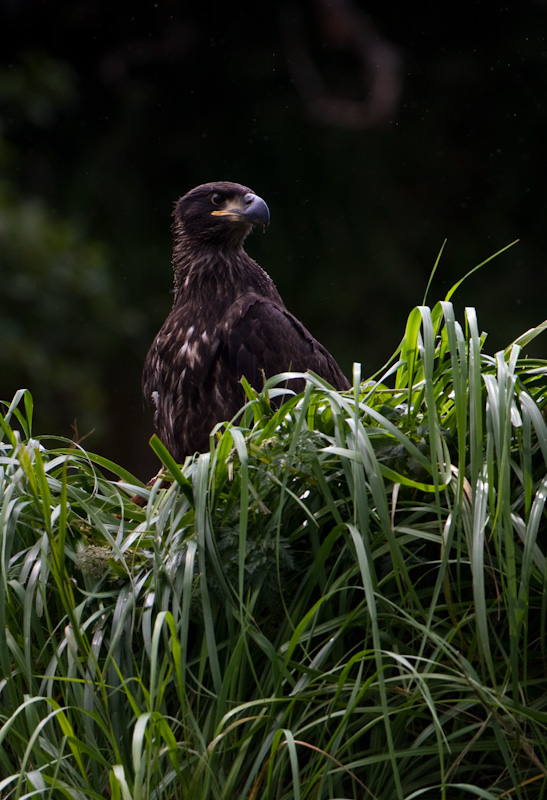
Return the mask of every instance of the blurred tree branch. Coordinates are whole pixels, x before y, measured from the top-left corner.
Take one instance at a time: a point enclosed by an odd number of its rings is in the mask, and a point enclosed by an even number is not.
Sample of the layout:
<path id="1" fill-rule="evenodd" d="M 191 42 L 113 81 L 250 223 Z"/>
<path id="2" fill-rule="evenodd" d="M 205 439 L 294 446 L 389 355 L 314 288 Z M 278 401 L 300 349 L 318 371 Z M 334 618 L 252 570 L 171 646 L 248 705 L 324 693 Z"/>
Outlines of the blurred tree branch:
<path id="1" fill-rule="evenodd" d="M 396 115 L 402 84 L 400 55 L 396 47 L 379 34 L 370 18 L 364 14 L 349 0 L 315 0 L 308 7 L 312 12 L 305 15 L 297 4 L 285 6 L 281 18 L 291 74 L 309 115 L 318 123 L 353 129 L 365 129 L 384 122 Z M 314 52 L 314 41 L 318 37 L 323 45 Z"/>

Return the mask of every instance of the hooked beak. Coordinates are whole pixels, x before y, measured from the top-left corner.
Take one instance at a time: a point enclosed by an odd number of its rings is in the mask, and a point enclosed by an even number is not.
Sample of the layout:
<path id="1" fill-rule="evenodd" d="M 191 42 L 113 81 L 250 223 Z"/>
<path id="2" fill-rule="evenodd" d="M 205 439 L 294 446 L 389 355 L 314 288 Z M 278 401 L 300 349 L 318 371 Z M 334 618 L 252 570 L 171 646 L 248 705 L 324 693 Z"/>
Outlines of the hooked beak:
<path id="1" fill-rule="evenodd" d="M 240 196 L 233 198 L 225 204 L 224 208 L 211 211 L 211 214 L 217 216 L 225 216 L 236 222 L 244 222 L 251 225 L 261 224 L 265 230 L 270 221 L 270 215 L 268 207 L 264 200 L 253 193 L 249 192 L 242 197 Z"/>

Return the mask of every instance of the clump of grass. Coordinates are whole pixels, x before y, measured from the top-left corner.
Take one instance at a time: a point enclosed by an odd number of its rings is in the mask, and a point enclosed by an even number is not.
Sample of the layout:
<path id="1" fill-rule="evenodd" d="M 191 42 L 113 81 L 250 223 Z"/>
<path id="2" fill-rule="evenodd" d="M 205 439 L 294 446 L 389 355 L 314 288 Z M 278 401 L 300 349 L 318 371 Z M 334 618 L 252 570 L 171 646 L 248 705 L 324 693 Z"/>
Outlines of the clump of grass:
<path id="1" fill-rule="evenodd" d="M 356 364 L 352 392 L 338 394 L 313 374 L 299 397 L 286 392 L 284 375 L 268 381 L 260 394 L 246 386 L 248 402 L 237 424 L 223 425 L 211 438 L 211 451 L 177 466 L 157 439 L 152 442 L 166 469 L 162 479 L 147 488 L 120 467 L 67 441 L 33 438 L 31 395 L 21 391 L 4 409 L 0 458 L 0 797 L 267 799 L 387 798 L 547 798 L 547 681 L 546 624 L 547 361 L 522 358 L 521 349 L 546 326 L 538 326 L 500 353 L 487 356 L 473 308 L 459 324 L 449 301 L 412 311 L 400 349 L 381 374 L 364 381 Z M 137 492 L 147 499 L 142 509 L 128 499 Z"/>

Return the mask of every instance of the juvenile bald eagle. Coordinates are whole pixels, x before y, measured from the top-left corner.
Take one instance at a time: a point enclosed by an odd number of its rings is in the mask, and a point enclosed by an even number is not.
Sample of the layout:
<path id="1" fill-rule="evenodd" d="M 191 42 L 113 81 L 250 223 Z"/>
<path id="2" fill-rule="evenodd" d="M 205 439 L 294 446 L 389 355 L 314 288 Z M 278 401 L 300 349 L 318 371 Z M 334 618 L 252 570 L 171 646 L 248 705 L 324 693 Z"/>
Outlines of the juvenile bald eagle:
<path id="1" fill-rule="evenodd" d="M 209 448 L 209 434 L 216 423 L 232 419 L 246 399 L 239 379 L 244 375 L 254 388 L 261 389 L 264 378 L 286 371 L 315 371 L 337 389 L 349 389 L 349 383 L 330 354 L 286 308 L 271 278 L 244 250 L 243 241 L 255 225 L 267 226 L 270 218 L 267 204 L 247 187 L 229 181 L 199 185 L 178 200 L 174 212 L 174 303 L 171 311 L 148 352 L 143 371 L 143 393 L 155 406 L 154 426 L 159 437 L 177 460 Z M 304 380 L 293 380 L 290 388 L 300 392 L 304 387 Z"/>

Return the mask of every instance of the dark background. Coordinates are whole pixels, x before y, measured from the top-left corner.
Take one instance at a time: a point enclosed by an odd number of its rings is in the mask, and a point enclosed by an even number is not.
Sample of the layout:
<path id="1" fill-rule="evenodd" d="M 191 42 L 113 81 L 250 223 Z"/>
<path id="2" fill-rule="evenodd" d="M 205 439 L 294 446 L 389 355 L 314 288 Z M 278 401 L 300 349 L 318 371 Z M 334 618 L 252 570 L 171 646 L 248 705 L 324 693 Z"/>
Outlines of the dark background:
<path id="1" fill-rule="evenodd" d="M 19 385 L 31 389 L 35 403 L 35 433 L 87 437 L 85 446 L 113 458 L 145 479 L 156 466 L 147 444 L 152 420 L 140 397 L 140 371 L 146 351 L 171 304 L 170 229 L 173 202 L 196 183 L 227 178 L 250 186 L 269 203 L 273 223 L 265 236 L 255 231 L 246 248 L 272 275 L 288 305 L 351 373 L 352 361 L 362 362 L 364 377 L 373 373 L 389 358 L 402 337 L 407 314 L 421 299 L 443 240 L 448 240 L 427 302 L 434 304 L 469 269 L 518 237 L 521 241 L 466 282 L 455 297 L 461 321 L 464 305 L 476 306 L 490 354 L 545 318 L 545 225 L 546 213 L 547 6 L 545 2 L 438 4 L 339 2 L 187 4 L 170 0 L 136 4 L 78 0 L 68 3 L 4 0 L 0 13 L 4 42 L 0 57 L 0 398 L 8 400 Z"/>

